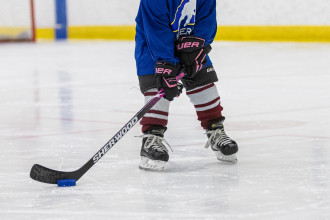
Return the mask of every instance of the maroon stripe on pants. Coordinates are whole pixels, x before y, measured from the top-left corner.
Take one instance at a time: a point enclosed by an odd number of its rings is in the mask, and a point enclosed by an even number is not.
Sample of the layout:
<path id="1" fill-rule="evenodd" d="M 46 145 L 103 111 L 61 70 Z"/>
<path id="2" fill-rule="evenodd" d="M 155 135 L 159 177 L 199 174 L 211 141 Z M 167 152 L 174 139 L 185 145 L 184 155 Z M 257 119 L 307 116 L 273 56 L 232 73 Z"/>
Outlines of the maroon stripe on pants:
<path id="1" fill-rule="evenodd" d="M 144 96 L 153 96 L 157 94 L 159 92 L 146 92 L 145 91 Z"/>
<path id="2" fill-rule="evenodd" d="M 149 110 L 148 113 L 159 114 L 160 115 L 167 116 L 170 114 L 167 112 L 156 110 Z"/>
<path id="3" fill-rule="evenodd" d="M 199 108 L 208 106 L 213 104 L 219 100 L 220 100 L 220 97 L 217 98 L 207 103 L 198 105 L 193 105 L 196 107 L 194 108 Z"/>
<path id="4" fill-rule="evenodd" d="M 187 91 L 186 94 L 189 95 L 201 92 L 205 90 L 214 86 L 214 83 L 213 83 L 211 84 L 210 84 L 201 88 L 191 91 Z"/>

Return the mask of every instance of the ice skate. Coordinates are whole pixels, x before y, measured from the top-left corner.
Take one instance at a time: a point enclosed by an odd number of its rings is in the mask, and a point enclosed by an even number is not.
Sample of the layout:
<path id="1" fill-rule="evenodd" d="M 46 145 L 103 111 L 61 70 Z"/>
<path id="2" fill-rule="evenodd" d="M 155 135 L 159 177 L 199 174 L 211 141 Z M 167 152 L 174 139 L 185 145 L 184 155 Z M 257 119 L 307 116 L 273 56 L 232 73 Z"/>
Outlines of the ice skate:
<path id="1" fill-rule="evenodd" d="M 223 116 L 220 120 L 216 121 L 214 121 L 208 124 L 207 131 L 206 133 L 209 139 L 208 140 L 205 146 L 205 148 L 207 148 L 211 145 L 211 149 L 215 152 L 217 159 L 221 161 L 237 163 L 237 159 L 236 154 L 238 151 L 238 146 L 236 142 L 226 135 L 225 131 L 224 130 L 223 122 L 225 118 Z"/>
<path id="2" fill-rule="evenodd" d="M 167 142 L 163 137 L 166 130 L 166 128 L 162 126 L 154 125 L 149 128 L 142 136 L 143 138 L 142 142 L 142 146 L 140 156 L 141 154 L 141 159 L 139 167 L 141 169 L 156 171 L 163 171 L 165 166 L 169 159 L 168 150 L 167 148 L 171 148 Z"/>

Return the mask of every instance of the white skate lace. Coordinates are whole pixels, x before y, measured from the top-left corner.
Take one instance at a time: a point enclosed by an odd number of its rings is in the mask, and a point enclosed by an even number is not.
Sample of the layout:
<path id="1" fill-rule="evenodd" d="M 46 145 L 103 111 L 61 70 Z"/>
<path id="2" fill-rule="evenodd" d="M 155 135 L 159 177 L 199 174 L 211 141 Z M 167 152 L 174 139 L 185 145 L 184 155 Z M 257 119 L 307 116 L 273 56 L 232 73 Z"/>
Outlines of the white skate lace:
<path id="1" fill-rule="evenodd" d="M 145 149 L 146 148 L 154 147 L 152 148 L 154 149 L 168 152 L 168 148 L 169 149 L 173 152 L 173 151 L 171 147 L 167 141 L 163 138 L 159 136 L 151 134 L 144 134 L 140 136 L 135 136 L 138 137 L 144 138 L 146 137 L 148 138 L 145 143 L 146 143 Z"/>
<path id="2" fill-rule="evenodd" d="M 231 138 L 229 138 L 226 134 L 223 129 L 217 129 L 215 130 L 211 130 L 206 132 L 206 134 L 211 134 L 205 146 L 205 148 L 209 148 L 207 147 L 212 146 L 212 140 L 216 146 L 219 142 L 220 144 L 220 146 L 231 143 L 232 142 Z"/>

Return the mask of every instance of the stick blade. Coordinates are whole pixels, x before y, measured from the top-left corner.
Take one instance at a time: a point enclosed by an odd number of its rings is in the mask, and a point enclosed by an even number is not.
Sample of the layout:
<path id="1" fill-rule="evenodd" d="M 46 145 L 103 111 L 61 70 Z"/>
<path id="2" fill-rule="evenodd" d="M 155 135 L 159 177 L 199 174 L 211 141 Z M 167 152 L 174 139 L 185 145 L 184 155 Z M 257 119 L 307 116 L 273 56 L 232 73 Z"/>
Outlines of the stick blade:
<path id="1" fill-rule="evenodd" d="M 53 170 L 38 164 L 35 164 L 31 169 L 30 173 L 30 177 L 35 180 L 40 182 L 52 184 L 57 184 L 58 180 L 65 179 L 74 179 L 73 177 L 73 173 L 71 172 L 65 172 Z"/>

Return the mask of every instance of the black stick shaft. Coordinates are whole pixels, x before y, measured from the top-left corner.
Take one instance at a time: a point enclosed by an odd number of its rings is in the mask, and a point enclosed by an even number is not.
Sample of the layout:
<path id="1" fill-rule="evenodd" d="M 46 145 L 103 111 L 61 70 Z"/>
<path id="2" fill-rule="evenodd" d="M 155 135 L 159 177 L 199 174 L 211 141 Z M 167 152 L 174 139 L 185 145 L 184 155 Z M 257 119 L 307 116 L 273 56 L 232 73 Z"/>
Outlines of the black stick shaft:
<path id="1" fill-rule="evenodd" d="M 153 106 L 164 96 L 164 92 L 160 91 L 135 115 L 106 143 L 96 154 L 80 168 L 78 170 L 70 172 L 66 172 L 54 170 L 48 168 L 38 164 L 35 164 L 31 169 L 30 173 L 30 177 L 35 180 L 46 183 L 57 184 L 57 181 L 63 179 L 73 179 L 78 180 L 96 163 L 125 135 Z"/>
<path id="2" fill-rule="evenodd" d="M 30 177 L 35 180 L 46 183 L 57 184 L 57 181 L 63 179 L 73 179 L 78 180 L 96 163 L 125 135 L 153 106 L 164 96 L 163 90 L 160 90 L 147 104 L 116 133 L 97 153 L 88 161 L 80 168 L 76 171 L 68 172 L 53 170 L 38 164 L 35 164 L 31 169 L 30 173 Z M 177 82 L 185 75 L 182 71 L 176 78 Z"/>

